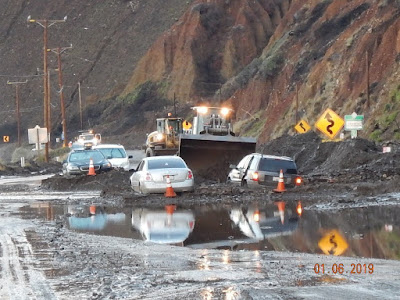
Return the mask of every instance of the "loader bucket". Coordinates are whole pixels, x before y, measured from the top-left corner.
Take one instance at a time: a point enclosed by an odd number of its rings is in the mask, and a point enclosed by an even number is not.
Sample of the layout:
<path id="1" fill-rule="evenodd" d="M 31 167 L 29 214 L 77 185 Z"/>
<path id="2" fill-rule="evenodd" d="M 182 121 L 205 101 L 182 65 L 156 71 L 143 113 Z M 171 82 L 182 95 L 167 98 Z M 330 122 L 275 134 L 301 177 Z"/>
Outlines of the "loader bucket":
<path id="1" fill-rule="evenodd" d="M 180 140 L 180 145 L 179 154 L 185 161 L 190 169 L 193 171 L 195 178 L 206 180 L 208 179 L 221 182 L 225 182 L 230 169 L 229 168 L 230 164 L 236 164 L 246 155 L 255 152 L 256 146 L 256 139 L 247 137 L 219 136 L 204 134 L 200 135 L 181 135 Z"/>

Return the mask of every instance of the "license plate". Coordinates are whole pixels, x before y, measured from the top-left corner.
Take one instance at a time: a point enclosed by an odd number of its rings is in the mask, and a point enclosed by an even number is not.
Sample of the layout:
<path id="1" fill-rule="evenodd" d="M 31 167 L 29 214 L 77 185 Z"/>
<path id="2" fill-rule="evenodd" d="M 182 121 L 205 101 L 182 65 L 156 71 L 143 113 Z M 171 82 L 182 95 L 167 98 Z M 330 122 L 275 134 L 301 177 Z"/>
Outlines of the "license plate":
<path id="1" fill-rule="evenodd" d="M 170 179 L 171 183 L 174 179 L 174 176 L 173 175 L 169 175 L 169 181 Z M 168 177 L 166 174 L 164 177 L 164 181 L 166 182 L 167 181 L 167 177 Z"/>

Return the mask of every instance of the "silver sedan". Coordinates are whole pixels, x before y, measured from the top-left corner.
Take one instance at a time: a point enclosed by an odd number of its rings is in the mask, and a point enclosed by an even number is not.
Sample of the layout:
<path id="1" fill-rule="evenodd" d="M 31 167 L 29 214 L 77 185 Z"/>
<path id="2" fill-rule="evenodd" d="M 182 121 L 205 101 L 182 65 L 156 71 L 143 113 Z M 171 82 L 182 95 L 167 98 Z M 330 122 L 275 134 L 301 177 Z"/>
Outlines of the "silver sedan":
<path id="1" fill-rule="evenodd" d="M 177 156 L 155 156 L 153 157 L 146 157 L 141 160 L 137 168 L 131 176 L 130 181 L 131 186 L 134 191 L 145 194 L 152 193 L 164 193 L 166 190 L 168 177 L 174 192 L 190 192 L 194 190 L 194 179 L 192 171 L 187 166 L 184 160 Z"/>

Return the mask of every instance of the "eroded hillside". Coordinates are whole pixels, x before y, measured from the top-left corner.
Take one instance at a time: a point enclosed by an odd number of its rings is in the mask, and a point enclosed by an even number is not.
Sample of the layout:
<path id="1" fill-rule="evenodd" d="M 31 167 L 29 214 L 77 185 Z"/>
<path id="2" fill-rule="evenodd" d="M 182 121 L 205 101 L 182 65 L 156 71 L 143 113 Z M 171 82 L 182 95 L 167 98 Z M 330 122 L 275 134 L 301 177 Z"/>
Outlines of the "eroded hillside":
<path id="1" fill-rule="evenodd" d="M 400 108 L 399 69 L 400 48 L 399 25 L 400 1 L 352 1 L 342 0 L 308 1 L 304 0 L 288 1 L 215 1 L 197 1 L 173 27 L 157 40 L 141 60 L 124 92 L 125 95 L 145 81 L 163 82 L 166 96 L 170 99 L 175 94 L 181 102 L 195 104 L 201 101 L 226 101 L 236 109 L 237 131 L 242 134 L 258 136 L 260 143 L 284 133 L 292 133 L 296 120 L 304 119 L 312 126 L 327 107 L 342 115 L 356 113 L 365 115 L 366 129 L 360 135 L 380 140 L 391 138 L 399 138 L 397 116 Z M 296 119 L 296 99 L 298 104 Z"/>

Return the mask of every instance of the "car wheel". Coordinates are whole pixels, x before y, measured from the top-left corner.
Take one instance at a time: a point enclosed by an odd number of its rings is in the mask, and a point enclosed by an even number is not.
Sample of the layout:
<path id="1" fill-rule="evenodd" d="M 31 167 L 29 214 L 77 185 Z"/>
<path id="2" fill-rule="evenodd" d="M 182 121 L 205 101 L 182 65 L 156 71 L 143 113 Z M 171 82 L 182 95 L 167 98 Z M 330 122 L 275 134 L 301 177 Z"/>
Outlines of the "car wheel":
<path id="1" fill-rule="evenodd" d="M 241 186 L 247 188 L 248 186 L 247 181 L 243 179 L 241 182 Z"/>
<path id="2" fill-rule="evenodd" d="M 231 184 L 232 182 L 231 178 L 229 177 L 227 177 L 226 182 L 226 184 Z"/>

